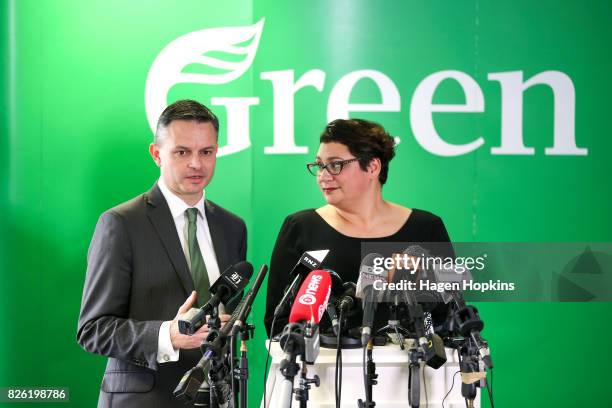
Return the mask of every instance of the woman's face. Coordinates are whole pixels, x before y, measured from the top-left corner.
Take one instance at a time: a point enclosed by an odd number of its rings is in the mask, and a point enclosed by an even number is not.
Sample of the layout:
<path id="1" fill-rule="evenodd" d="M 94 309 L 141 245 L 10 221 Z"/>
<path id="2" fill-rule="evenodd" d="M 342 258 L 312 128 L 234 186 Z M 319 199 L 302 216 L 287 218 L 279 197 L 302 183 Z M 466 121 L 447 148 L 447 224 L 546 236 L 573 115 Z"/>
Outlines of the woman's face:
<path id="1" fill-rule="evenodd" d="M 319 172 L 317 176 L 317 181 L 326 201 L 332 205 L 341 205 L 345 206 L 356 200 L 362 199 L 368 188 L 372 180 L 367 171 L 362 170 L 357 160 L 343 165 L 339 174 L 333 175 L 326 169 Z M 316 162 L 323 165 L 356 158 L 350 152 L 347 146 L 340 143 L 332 142 L 321 144 L 317 153 Z"/>

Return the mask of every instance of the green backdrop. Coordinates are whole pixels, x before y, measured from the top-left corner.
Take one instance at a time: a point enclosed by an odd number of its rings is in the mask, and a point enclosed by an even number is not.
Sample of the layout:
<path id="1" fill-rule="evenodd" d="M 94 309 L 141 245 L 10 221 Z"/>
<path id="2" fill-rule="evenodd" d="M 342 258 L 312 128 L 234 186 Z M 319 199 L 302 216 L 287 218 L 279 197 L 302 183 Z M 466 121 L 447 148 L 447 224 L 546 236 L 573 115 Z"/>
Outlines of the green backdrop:
<path id="1" fill-rule="evenodd" d="M 212 106 L 222 121 L 220 143 L 236 150 L 221 157 L 207 196 L 245 218 L 249 229 L 249 260 L 256 266 L 267 262 L 283 217 L 297 210 L 319 206 L 324 202 L 304 164 L 313 160 L 319 134 L 328 120 L 339 114 L 379 121 L 401 139 L 384 193 L 387 199 L 411 207 L 426 209 L 442 216 L 454 241 L 540 242 L 555 241 L 612 241 L 609 116 L 612 63 L 610 51 L 612 6 L 606 1 L 456 1 L 335 1 L 279 2 L 267 0 L 190 1 L 48 0 L 5 0 L 0 9 L 1 90 L 0 189 L 1 266 L 0 303 L 0 386 L 69 386 L 72 407 L 94 407 L 106 358 L 86 353 L 74 342 L 89 241 L 100 212 L 150 188 L 158 174 L 146 151 L 152 135 L 147 118 L 159 109 L 154 100 L 192 97 Z M 606 406 L 610 357 L 608 351 L 610 303 L 488 303 L 479 305 L 496 365 L 495 396 L 498 406 Z M 264 293 L 258 298 L 251 318 L 259 329 L 250 344 L 251 403 L 254 407 L 262 392 Z"/>

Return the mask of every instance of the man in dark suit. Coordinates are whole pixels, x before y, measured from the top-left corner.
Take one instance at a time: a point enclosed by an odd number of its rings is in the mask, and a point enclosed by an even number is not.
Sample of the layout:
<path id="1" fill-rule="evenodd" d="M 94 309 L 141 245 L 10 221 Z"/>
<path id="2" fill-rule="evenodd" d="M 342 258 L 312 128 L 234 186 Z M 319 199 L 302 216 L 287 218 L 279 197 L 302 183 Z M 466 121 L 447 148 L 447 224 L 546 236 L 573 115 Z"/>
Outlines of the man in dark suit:
<path id="1" fill-rule="evenodd" d="M 160 170 L 160 178 L 149 191 L 103 213 L 99 220 L 89 249 L 87 271 L 78 326 L 77 341 L 87 351 L 109 357 L 97 407 L 183 407 L 181 403 L 172 397 L 172 392 L 185 372 L 194 366 L 201 356 L 199 346 L 208 333 L 208 327 L 204 326 L 193 336 L 181 335 L 178 330 L 177 317 L 194 306 L 204 304 L 209 298 L 209 287 L 224 269 L 246 258 L 246 228 L 243 220 L 204 198 L 204 189 L 213 177 L 218 146 L 218 120 L 210 110 L 195 101 L 183 100 L 168 106 L 159 119 L 154 142 L 150 146 L 150 154 Z M 225 321 L 230 317 L 224 313 L 220 320 Z"/>

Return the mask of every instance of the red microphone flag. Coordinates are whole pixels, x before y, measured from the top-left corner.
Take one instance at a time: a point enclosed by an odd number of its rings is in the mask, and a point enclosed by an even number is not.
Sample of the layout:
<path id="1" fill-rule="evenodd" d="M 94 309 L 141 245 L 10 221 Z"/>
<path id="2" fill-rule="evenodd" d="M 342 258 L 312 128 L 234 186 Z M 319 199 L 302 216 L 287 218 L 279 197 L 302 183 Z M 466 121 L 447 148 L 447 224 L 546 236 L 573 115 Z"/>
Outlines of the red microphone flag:
<path id="1" fill-rule="evenodd" d="M 298 292 L 289 317 L 289 322 L 293 323 L 301 321 L 309 321 L 313 320 L 315 324 L 319 323 L 326 309 L 331 291 L 331 276 L 327 271 L 321 270 L 313 270 L 306 278 L 302 284 Z"/>

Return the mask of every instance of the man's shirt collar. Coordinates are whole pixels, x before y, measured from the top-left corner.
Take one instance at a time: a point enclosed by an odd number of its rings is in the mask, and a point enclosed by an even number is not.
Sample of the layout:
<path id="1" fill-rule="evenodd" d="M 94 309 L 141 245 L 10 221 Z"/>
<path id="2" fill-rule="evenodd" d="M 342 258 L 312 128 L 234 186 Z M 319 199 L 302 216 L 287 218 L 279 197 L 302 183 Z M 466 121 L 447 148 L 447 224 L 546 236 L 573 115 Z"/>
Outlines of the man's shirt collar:
<path id="1" fill-rule="evenodd" d="M 161 177 L 158 181 L 158 185 L 162 194 L 166 200 L 172 215 L 173 219 L 175 219 L 179 216 L 183 216 L 186 210 L 192 207 L 186 203 L 180 198 L 171 191 L 164 183 Z M 204 211 L 205 193 L 204 189 L 202 197 L 193 207 L 198 209 L 201 217 L 204 217 L 205 213 Z"/>

